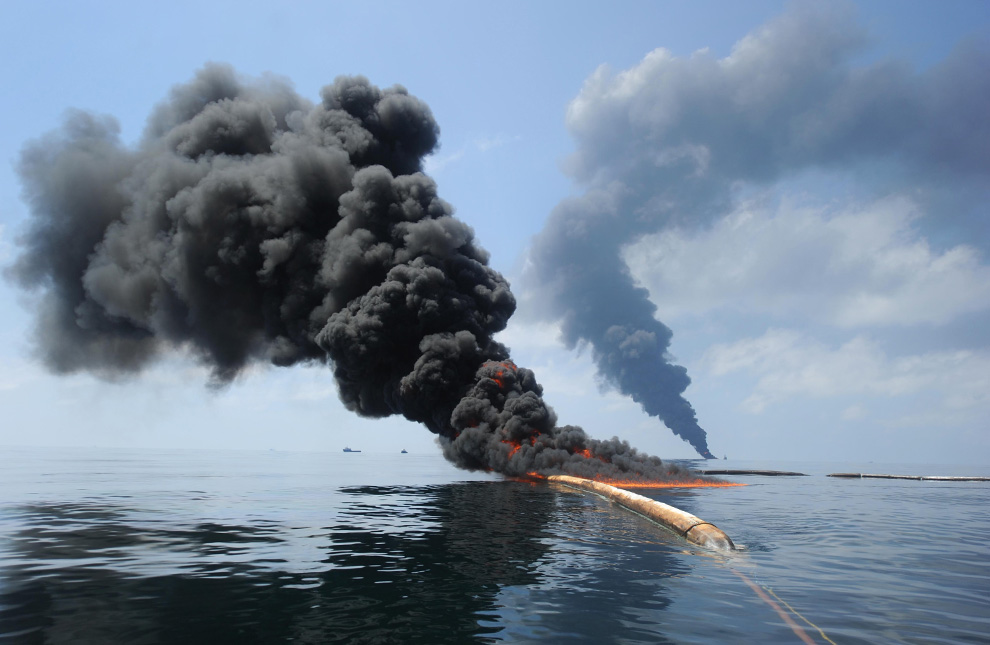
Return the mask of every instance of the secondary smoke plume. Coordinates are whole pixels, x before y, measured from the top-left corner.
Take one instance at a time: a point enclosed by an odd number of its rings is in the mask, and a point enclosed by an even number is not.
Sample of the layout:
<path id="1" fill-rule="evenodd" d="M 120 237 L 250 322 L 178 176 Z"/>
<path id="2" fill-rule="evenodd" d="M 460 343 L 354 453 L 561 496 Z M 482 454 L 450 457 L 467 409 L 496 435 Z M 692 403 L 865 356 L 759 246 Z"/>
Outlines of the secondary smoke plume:
<path id="1" fill-rule="evenodd" d="M 599 374 L 607 384 L 632 397 L 648 414 L 659 417 L 674 433 L 690 443 L 703 457 L 714 458 L 708 448 L 705 431 L 699 426 L 695 412 L 682 394 L 690 383 L 686 368 L 671 363 L 668 352 L 673 332 L 655 317 L 656 308 L 645 289 L 634 284 L 620 254 L 621 246 L 635 233 L 636 224 L 616 224 L 635 206 L 622 198 L 603 191 L 566 202 L 556 208 L 544 230 L 534 242 L 531 270 L 538 274 L 538 290 L 545 305 L 560 322 L 563 341 L 571 348 L 580 343 L 588 343 Z"/>
<path id="2" fill-rule="evenodd" d="M 658 48 L 631 69 L 615 72 L 604 65 L 593 73 L 568 108 L 567 125 L 577 145 L 568 168 L 585 193 L 559 204 L 534 242 L 529 259 L 527 281 L 540 316 L 560 324 L 563 341 L 570 347 L 589 345 L 602 381 L 633 398 L 706 457 L 711 456 L 694 411 L 682 395 L 691 380 L 669 355 L 671 330 L 656 318 L 664 296 L 637 286 L 623 253 L 646 235 L 666 229 L 700 227 L 731 211 L 741 189 L 761 189 L 785 178 L 840 169 L 878 184 L 881 195 L 899 191 L 921 200 L 943 199 L 940 218 L 951 217 L 971 231 L 966 241 L 986 239 L 986 179 L 990 161 L 990 130 L 986 116 L 990 97 L 990 50 L 984 41 L 963 42 L 947 59 L 919 74 L 901 62 L 885 60 L 857 67 L 854 62 L 868 40 L 845 4 L 800 3 L 739 41 L 727 58 L 717 58 L 705 49 L 683 58 Z M 966 200 L 977 208 L 959 209 Z M 962 193 L 977 196 L 960 201 Z"/>
<path id="3" fill-rule="evenodd" d="M 342 77 L 321 91 L 321 102 L 312 105 L 279 79 L 245 82 L 228 67 L 212 64 L 172 93 L 151 115 L 142 141 L 134 149 L 122 145 L 113 119 L 75 112 L 60 129 L 27 145 L 19 168 L 33 216 L 12 275 L 23 287 L 41 292 L 36 338 L 41 357 L 54 372 L 90 371 L 111 379 L 136 372 L 164 353 L 181 349 L 211 368 L 214 384 L 226 384 L 253 361 L 283 366 L 312 361 L 330 363 L 345 406 L 359 414 L 376 418 L 399 413 L 438 434 L 445 455 L 459 466 L 517 475 L 535 472 L 633 479 L 660 479 L 684 473 L 617 440 L 595 441 L 577 427 L 558 427 L 532 372 L 511 364 L 507 348 L 492 339 L 514 311 L 515 301 L 504 278 L 492 269 L 468 226 L 454 218 L 451 206 L 438 197 L 435 182 L 420 172 L 422 158 L 437 146 L 438 128 L 427 106 L 400 87 L 380 90 L 361 77 Z"/>

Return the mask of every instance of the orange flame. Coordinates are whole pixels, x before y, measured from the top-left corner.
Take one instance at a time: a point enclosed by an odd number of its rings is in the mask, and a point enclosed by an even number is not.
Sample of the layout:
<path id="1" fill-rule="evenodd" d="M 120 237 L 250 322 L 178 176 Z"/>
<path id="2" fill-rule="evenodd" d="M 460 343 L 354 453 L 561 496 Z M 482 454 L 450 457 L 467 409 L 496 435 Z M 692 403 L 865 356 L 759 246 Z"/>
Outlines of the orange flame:
<path id="1" fill-rule="evenodd" d="M 682 488 L 713 487 L 718 488 L 727 487 L 746 486 L 742 483 L 715 481 L 696 479 L 679 481 L 673 480 L 669 481 L 651 480 L 626 480 L 614 479 L 598 476 L 590 479 L 620 488 L 651 488 L 655 489 L 666 488 Z M 526 472 L 525 477 L 514 477 L 508 478 L 515 481 L 545 480 L 547 476 L 535 471 Z"/>
<path id="2" fill-rule="evenodd" d="M 498 362 L 499 367 L 492 379 L 496 382 L 500 389 L 504 389 L 505 383 L 502 377 L 508 369 L 513 372 L 517 371 L 517 366 L 511 361 Z"/>
<path id="3" fill-rule="evenodd" d="M 647 481 L 635 480 L 622 480 L 596 476 L 591 479 L 599 482 L 620 488 L 669 488 L 728 487 L 745 486 L 746 484 L 733 482 L 715 481 L 711 481 L 699 479 L 662 481 L 658 480 Z"/>
<path id="4" fill-rule="evenodd" d="M 521 448 L 521 443 L 513 441 L 506 440 L 502 440 L 502 443 L 510 446 L 510 451 L 507 458 L 511 459 Z"/>
<path id="5" fill-rule="evenodd" d="M 662 481 L 658 480 L 625 480 L 596 476 L 591 480 L 621 488 L 650 488 L 654 489 L 669 488 L 684 488 L 713 487 L 717 488 L 743 486 L 747 484 L 741 483 L 703 480 L 699 479 Z M 529 471 L 524 478 L 510 478 L 514 480 L 544 480 L 547 476 L 535 471 Z"/>
<path id="6" fill-rule="evenodd" d="M 597 458 L 604 463 L 610 463 L 606 458 L 597 455 L 593 455 L 589 449 L 580 449 L 582 450 L 577 450 L 572 454 L 580 455 L 587 459 Z"/>
<path id="7" fill-rule="evenodd" d="M 524 483 L 529 484 L 534 486 L 541 482 L 545 477 L 534 472 L 530 472 L 523 476 L 506 476 L 505 479 L 509 481 Z"/>
<path id="8" fill-rule="evenodd" d="M 510 450 L 508 457 L 510 460 L 523 445 L 523 441 L 515 441 L 506 439 L 500 442 L 510 446 Z M 540 433 L 534 430 L 533 433 L 528 439 L 531 446 L 535 446 L 537 437 L 539 437 Z"/>

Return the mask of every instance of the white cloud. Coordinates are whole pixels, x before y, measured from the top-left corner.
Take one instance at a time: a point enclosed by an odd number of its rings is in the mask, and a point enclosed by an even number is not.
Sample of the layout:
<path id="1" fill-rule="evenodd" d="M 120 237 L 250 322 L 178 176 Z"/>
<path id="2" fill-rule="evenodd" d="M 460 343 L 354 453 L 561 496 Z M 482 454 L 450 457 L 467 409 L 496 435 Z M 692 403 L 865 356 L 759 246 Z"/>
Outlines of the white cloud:
<path id="1" fill-rule="evenodd" d="M 842 420 L 851 421 L 861 419 L 867 416 L 867 411 L 865 407 L 861 405 L 855 405 L 847 407 L 842 413 L 841 416 Z"/>
<path id="2" fill-rule="evenodd" d="M 425 158 L 423 166 L 425 173 L 432 175 L 436 174 L 448 166 L 464 159 L 466 155 L 473 153 L 485 153 L 522 139 L 520 135 L 511 136 L 500 133 L 493 136 L 484 136 L 476 138 L 458 148 L 449 154 L 443 155 L 434 154 Z"/>
<path id="3" fill-rule="evenodd" d="M 890 358 L 877 343 L 860 335 L 837 347 L 831 347 L 795 330 L 772 329 L 760 337 L 711 346 L 700 362 L 712 375 L 719 376 L 742 371 L 756 379 L 752 392 L 743 403 L 744 410 L 757 414 L 773 404 L 798 395 L 822 398 L 856 395 L 888 397 L 902 397 L 928 392 L 936 392 L 945 410 L 970 410 L 990 404 L 990 350 L 933 352 Z M 853 418 L 862 413 L 858 406 L 845 410 Z"/>
<path id="4" fill-rule="evenodd" d="M 846 328 L 895 325 L 944 324 L 966 313 L 990 309 L 990 267 L 975 248 L 963 244 L 939 253 L 913 227 L 920 215 L 914 203 L 904 198 L 888 198 L 870 204 L 833 213 L 825 209 L 804 208 L 785 203 L 774 210 L 751 201 L 705 230 L 674 229 L 645 236 L 625 249 L 624 257 L 636 279 L 649 289 L 664 318 L 701 314 L 723 309 L 744 313 L 805 318 Z"/>
<path id="5" fill-rule="evenodd" d="M 484 152 L 501 147 L 510 143 L 520 141 L 522 137 L 518 135 L 510 136 L 501 133 L 491 137 L 482 137 L 474 140 L 473 144 L 480 152 Z"/>
<path id="6" fill-rule="evenodd" d="M 496 334 L 496 340 L 506 345 L 515 352 L 524 351 L 536 351 L 544 348 L 558 346 L 561 333 L 559 322 L 535 321 L 527 321 L 518 316 L 511 319 L 506 329 Z"/>
<path id="7" fill-rule="evenodd" d="M 511 351 L 512 359 L 520 366 L 533 370 L 544 390 L 544 395 L 549 397 L 572 396 L 599 396 L 594 367 L 586 358 L 578 353 L 563 350 L 560 341 L 560 329 L 559 324 L 535 321 L 529 323 L 514 318 L 505 330 L 496 335 L 496 340 L 506 345 Z"/>
<path id="8" fill-rule="evenodd" d="M 423 168 L 426 174 L 432 175 L 437 173 L 447 166 L 460 160 L 465 155 L 465 149 L 462 148 L 446 155 L 440 155 L 434 154 L 426 157 L 423 163 Z"/>

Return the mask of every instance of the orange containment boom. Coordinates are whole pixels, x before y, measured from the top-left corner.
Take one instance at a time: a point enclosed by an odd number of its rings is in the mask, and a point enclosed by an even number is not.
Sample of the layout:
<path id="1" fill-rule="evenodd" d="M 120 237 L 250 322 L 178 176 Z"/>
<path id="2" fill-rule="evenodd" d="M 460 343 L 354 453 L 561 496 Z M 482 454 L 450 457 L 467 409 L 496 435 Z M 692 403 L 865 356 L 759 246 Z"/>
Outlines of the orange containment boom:
<path id="1" fill-rule="evenodd" d="M 680 509 L 632 492 L 607 484 L 587 479 L 563 475 L 552 475 L 546 479 L 573 488 L 580 489 L 595 493 L 646 517 L 671 530 L 690 542 L 713 550 L 728 551 L 736 549 L 733 542 L 723 531 L 714 525 Z"/>

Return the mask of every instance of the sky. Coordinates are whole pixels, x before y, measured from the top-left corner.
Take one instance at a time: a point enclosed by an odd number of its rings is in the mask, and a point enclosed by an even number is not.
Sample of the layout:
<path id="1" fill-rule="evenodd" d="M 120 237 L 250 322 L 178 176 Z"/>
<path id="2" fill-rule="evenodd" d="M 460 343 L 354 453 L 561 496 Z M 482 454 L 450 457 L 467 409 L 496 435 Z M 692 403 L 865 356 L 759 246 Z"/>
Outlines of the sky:
<path id="1" fill-rule="evenodd" d="M 229 63 L 244 77 L 280 76 L 311 101 L 340 74 L 361 74 L 380 87 L 400 84 L 428 104 L 440 128 L 440 146 L 424 167 L 512 285 L 520 307 L 501 337 L 518 363 L 534 370 L 561 422 L 582 425 L 593 437 L 617 436 L 661 458 L 696 457 L 695 451 L 597 373 L 595 344 L 561 326 L 574 300 L 549 279 L 560 242 L 605 224 L 608 235 L 587 240 L 637 286 L 673 335 L 667 353 L 692 379 L 685 392 L 716 456 L 750 460 L 990 463 L 990 227 L 990 120 L 982 113 L 990 100 L 990 4 L 960 0 L 952 3 L 626 2 L 606 8 L 605 3 L 323 3 L 177 2 L 151 10 L 134 3 L 2 3 L 0 12 L 0 80 L 8 98 L 0 108 L 0 265 L 13 263 L 30 213 L 16 169 L 25 144 L 58 127 L 70 109 L 114 116 L 123 141 L 135 146 L 155 105 L 209 62 Z M 326 366 L 253 367 L 221 389 L 209 387 L 209 370 L 184 355 L 171 356 L 138 375 L 110 383 L 88 374 L 50 375 L 36 357 L 31 338 L 36 297 L 4 279 L 0 286 L 0 445 L 283 449 L 439 452 L 427 429 L 399 418 L 365 420 L 343 409 Z M 598 286 L 583 292 L 594 306 Z"/>

